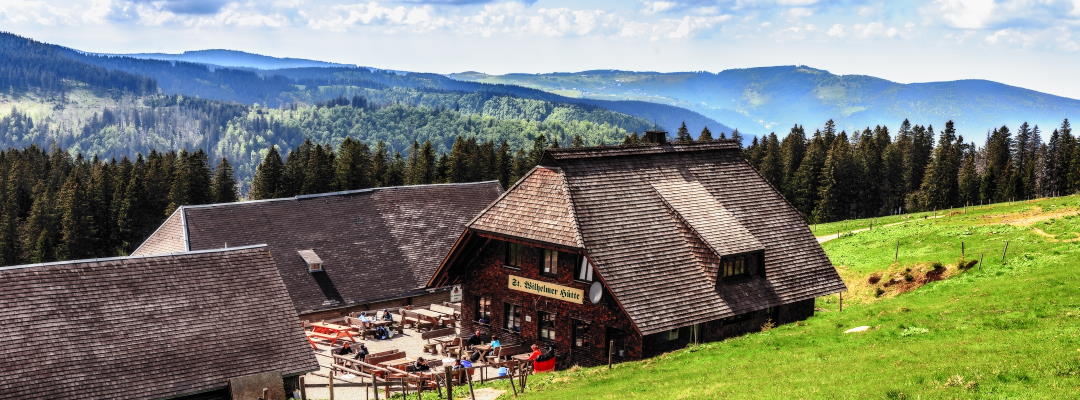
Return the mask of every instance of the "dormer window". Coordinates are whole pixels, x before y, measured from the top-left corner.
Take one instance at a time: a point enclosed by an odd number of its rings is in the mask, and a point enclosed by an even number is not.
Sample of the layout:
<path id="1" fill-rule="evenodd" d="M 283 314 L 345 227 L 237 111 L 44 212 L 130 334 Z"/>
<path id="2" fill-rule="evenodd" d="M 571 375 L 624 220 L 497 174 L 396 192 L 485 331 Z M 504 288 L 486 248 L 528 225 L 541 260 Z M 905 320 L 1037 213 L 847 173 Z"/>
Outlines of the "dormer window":
<path id="1" fill-rule="evenodd" d="M 742 278 L 753 276 L 764 276 L 763 257 L 763 252 L 754 252 L 730 256 L 722 257 L 719 263 L 718 276 L 719 280 L 736 280 Z"/>
<path id="2" fill-rule="evenodd" d="M 322 272 L 323 270 L 323 262 L 319 256 L 312 250 L 299 250 L 298 253 L 307 265 L 309 273 Z"/>

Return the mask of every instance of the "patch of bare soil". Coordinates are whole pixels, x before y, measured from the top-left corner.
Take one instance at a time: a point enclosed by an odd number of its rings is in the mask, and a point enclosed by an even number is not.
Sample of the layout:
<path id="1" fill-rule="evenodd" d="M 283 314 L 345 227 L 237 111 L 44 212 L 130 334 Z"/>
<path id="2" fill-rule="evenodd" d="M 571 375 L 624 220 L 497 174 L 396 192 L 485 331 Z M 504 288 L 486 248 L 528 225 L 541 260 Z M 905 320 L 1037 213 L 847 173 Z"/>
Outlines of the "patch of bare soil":
<path id="1" fill-rule="evenodd" d="M 885 271 L 881 271 L 863 277 L 844 276 L 850 294 L 844 298 L 864 303 L 895 296 L 913 291 L 931 282 L 947 279 L 971 268 L 977 264 L 977 260 L 962 260 L 955 264 L 945 265 L 938 263 L 921 263 L 909 266 L 903 266 L 895 264 Z"/>
<path id="2" fill-rule="evenodd" d="M 1049 220 L 1072 216 L 1076 215 L 1080 215 L 1080 209 L 1072 208 L 1063 208 L 1048 212 L 1044 212 L 1043 208 L 1036 206 L 1028 210 L 1020 213 L 1016 213 L 989 215 L 979 217 L 987 224 L 1005 224 L 1024 227 L 1032 226 L 1037 223 Z"/>

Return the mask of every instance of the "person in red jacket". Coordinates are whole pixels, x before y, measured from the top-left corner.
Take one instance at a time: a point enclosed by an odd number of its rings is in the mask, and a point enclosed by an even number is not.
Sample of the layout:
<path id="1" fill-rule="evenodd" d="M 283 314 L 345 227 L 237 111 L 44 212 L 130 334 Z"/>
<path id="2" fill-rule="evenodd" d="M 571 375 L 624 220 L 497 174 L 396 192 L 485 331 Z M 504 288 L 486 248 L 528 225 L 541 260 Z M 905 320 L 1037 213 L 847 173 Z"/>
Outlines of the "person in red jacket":
<path id="1" fill-rule="evenodd" d="M 553 371 L 555 368 L 555 353 L 554 349 L 550 347 L 545 351 L 541 351 L 538 345 L 534 344 L 531 348 L 533 350 L 529 358 L 533 363 L 533 372 L 540 372 Z"/>

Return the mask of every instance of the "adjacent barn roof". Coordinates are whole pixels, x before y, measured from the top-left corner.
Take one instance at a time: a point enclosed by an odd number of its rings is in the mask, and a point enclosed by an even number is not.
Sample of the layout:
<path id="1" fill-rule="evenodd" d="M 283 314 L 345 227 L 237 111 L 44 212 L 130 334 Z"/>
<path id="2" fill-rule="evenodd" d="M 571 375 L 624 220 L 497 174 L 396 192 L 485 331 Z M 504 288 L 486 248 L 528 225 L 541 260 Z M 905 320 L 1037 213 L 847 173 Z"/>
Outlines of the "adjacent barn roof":
<path id="1" fill-rule="evenodd" d="M 830 294 L 846 289 L 800 214 L 744 160 L 738 144 L 730 140 L 705 143 L 554 149 L 547 152 L 540 166 L 505 194 L 498 204 L 477 218 L 470 230 L 566 246 L 568 235 L 556 235 L 551 232 L 575 232 L 581 239 L 577 247 L 584 248 L 600 277 L 643 335 Z M 712 259 L 764 249 L 766 278 L 717 285 L 701 257 L 695 256 L 695 242 L 705 244 L 715 255 Z M 565 195 L 554 196 L 525 189 L 544 185 L 548 182 L 561 182 Z M 544 221 L 558 221 L 550 226 L 536 223 L 534 214 L 545 215 Z M 567 206 L 550 198 L 565 198 L 570 207 L 563 215 L 553 215 Z M 453 265 L 442 266 L 448 275 Z"/>
<path id="2" fill-rule="evenodd" d="M 0 387 L 8 398 L 109 398 L 142 399 L 165 398 L 225 388 L 229 378 L 270 371 L 293 374 L 319 369 L 306 340 L 283 282 L 265 246 L 183 253 L 160 256 L 87 260 L 0 268 L 0 360 Z"/>
<path id="3" fill-rule="evenodd" d="M 182 207 L 176 220 L 182 235 L 169 234 L 173 241 L 181 238 L 187 243 L 172 243 L 173 248 L 186 246 L 192 250 L 263 243 L 268 245 L 295 305 L 300 314 L 428 293 L 425 285 L 468 221 L 501 195 L 501 188 L 497 181 L 472 183 L 420 185 L 368 189 L 280 199 Z M 298 251 L 311 250 L 322 262 L 323 272 L 309 272 L 307 264 Z M 136 254 L 142 254 L 148 243 L 155 243 L 154 248 L 169 248 L 155 235 L 149 238 Z M 159 231 L 173 232 L 163 226 Z"/>

